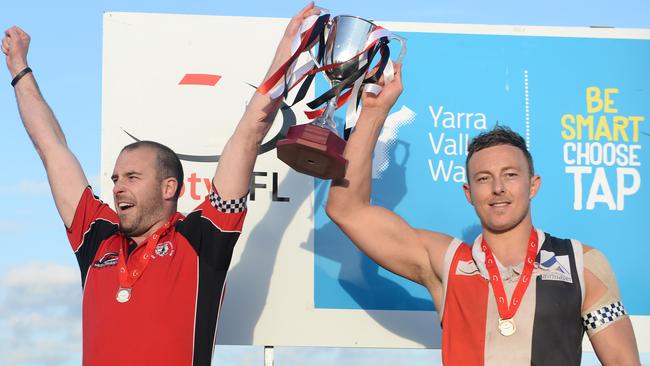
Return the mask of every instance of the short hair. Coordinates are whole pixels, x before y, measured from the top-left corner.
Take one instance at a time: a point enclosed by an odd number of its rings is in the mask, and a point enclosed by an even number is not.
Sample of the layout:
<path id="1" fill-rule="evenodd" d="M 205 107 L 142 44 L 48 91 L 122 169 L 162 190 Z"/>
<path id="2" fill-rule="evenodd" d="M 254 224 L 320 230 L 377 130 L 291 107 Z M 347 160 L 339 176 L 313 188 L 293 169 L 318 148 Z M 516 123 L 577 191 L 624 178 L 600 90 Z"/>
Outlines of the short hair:
<path id="1" fill-rule="evenodd" d="M 507 126 L 499 125 L 497 124 L 492 130 L 483 132 L 472 139 L 468 147 L 468 153 L 465 164 L 466 173 L 469 173 L 469 162 L 474 153 L 489 147 L 501 145 L 510 145 L 515 147 L 522 151 L 528 163 L 530 176 L 534 176 L 534 170 L 533 159 L 528 149 L 524 138 Z"/>
<path id="2" fill-rule="evenodd" d="M 175 178 L 178 183 L 177 189 L 175 193 L 174 198 L 178 200 L 183 186 L 184 178 L 183 168 L 179 158 L 173 150 L 166 146 L 157 142 L 144 140 L 141 140 L 125 146 L 121 151 L 130 151 L 145 147 L 153 149 L 156 153 L 158 168 L 158 177 L 162 180 L 171 177 Z"/>

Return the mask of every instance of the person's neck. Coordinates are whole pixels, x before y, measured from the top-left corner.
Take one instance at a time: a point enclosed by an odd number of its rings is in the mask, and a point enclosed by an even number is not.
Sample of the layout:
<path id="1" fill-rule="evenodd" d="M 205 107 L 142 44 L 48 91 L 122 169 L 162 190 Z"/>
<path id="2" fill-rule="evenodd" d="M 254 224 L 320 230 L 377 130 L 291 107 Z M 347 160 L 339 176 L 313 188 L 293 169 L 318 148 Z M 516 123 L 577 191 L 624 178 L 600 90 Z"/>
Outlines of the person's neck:
<path id="1" fill-rule="evenodd" d="M 169 222 L 175 213 L 175 209 L 173 212 L 170 212 L 165 216 L 161 218 L 152 225 L 146 232 L 141 235 L 130 237 L 139 247 L 147 239 L 163 226 Z"/>
<path id="2" fill-rule="evenodd" d="M 517 226 L 505 232 L 493 232 L 483 227 L 483 236 L 494 256 L 498 259 L 501 264 L 508 267 L 516 265 L 524 261 L 526 256 L 528 244 L 532 227 L 531 220 L 525 220 Z"/>

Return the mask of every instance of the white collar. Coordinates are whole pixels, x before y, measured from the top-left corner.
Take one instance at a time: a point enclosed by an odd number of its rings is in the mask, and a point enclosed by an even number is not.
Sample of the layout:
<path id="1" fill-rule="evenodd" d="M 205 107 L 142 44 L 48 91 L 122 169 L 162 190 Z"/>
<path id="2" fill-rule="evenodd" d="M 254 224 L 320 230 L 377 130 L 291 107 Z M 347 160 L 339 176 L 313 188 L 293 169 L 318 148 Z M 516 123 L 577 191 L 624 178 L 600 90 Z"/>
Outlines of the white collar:
<path id="1" fill-rule="evenodd" d="M 482 277 L 489 279 L 489 274 L 485 262 L 485 253 L 481 250 L 482 234 L 479 234 L 472 245 L 472 257 Z M 511 267 L 507 267 L 500 263 L 500 262 L 496 256 L 494 257 L 502 277 L 511 277 L 508 274 L 514 271 L 520 274 L 523 266 L 523 262 Z M 537 251 L 540 251 L 545 239 L 545 235 L 542 229 L 536 228 L 538 239 L 538 246 Z"/>

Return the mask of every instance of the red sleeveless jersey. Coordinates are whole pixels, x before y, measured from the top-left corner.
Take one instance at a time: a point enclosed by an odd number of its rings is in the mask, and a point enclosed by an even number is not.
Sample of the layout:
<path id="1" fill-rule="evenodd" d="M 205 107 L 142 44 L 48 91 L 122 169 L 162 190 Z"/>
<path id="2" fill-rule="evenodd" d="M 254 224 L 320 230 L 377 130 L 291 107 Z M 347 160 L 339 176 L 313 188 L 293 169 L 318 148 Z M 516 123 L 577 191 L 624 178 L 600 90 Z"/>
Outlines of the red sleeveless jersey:
<path id="1" fill-rule="evenodd" d="M 538 230 L 539 247 L 531 282 L 522 299 L 521 304 L 513 319 L 516 325 L 516 333 L 510 336 L 503 336 L 498 329 L 499 314 L 494 294 L 487 276 L 482 253 L 469 245 L 456 240 L 450 246 L 446 260 L 447 278 L 443 280 L 444 306 L 441 310 L 442 322 L 442 356 L 444 365 L 580 365 L 583 330 L 581 315 L 584 287 L 582 255 L 582 245 L 576 241 L 555 238 Z M 521 274 L 522 265 L 509 268 L 501 266 L 501 276 L 509 300 Z"/>

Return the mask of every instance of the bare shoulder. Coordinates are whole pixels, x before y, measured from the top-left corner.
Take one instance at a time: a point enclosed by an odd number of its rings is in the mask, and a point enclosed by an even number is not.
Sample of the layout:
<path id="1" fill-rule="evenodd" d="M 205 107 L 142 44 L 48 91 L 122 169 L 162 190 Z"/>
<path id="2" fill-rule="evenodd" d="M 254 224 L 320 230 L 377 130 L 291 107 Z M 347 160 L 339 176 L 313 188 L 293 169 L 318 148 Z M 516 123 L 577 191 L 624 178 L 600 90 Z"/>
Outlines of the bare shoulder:
<path id="1" fill-rule="evenodd" d="M 583 244 L 582 246 L 584 267 L 586 271 L 595 272 L 612 272 L 612 269 L 606 256 L 602 251 L 594 247 L 587 245 Z"/>
<path id="2" fill-rule="evenodd" d="M 601 251 L 591 246 L 583 244 L 583 260 L 585 272 L 585 279 L 588 283 L 598 279 L 602 280 L 602 277 L 613 277 L 613 271 L 605 254 Z"/>
<path id="3" fill-rule="evenodd" d="M 585 254 L 593 250 L 597 250 L 595 248 L 584 243 L 582 243 L 582 248 L 583 254 Z"/>
<path id="4" fill-rule="evenodd" d="M 620 292 L 614 271 L 606 256 L 599 249 L 587 246 L 583 246 L 584 258 L 585 297 L 583 304 L 583 310 L 588 311 L 596 310 L 603 306 L 615 303 L 620 300 Z"/>

